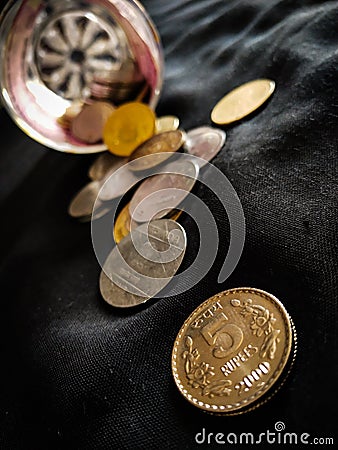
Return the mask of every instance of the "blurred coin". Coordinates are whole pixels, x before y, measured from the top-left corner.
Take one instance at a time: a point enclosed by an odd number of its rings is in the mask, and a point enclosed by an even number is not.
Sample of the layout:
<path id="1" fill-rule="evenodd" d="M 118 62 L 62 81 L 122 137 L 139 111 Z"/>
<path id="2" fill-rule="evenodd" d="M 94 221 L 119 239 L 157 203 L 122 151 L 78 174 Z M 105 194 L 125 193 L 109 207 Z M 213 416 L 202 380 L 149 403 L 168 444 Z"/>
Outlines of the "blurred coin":
<path id="1" fill-rule="evenodd" d="M 114 111 L 114 107 L 112 105 L 105 102 L 96 102 L 83 108 L 81 112 L 72 120 L 70 128 L 74 137 L 86 143 L 95 143 L 103 140 L 103 129 L 105 124 Z"/>
<path id="2" fill-rule="evenodd" d="M 75 101 L 68 107 L 63 115 L 57 119 L 57 122 L 64 128 L 69 129 L 73 120 L 81 111 L 84 107 L 84 105 L 83 101 Z"/>
<path id="3" fill-rule="evenodd" d="M 95 181 L 98 180 L 102 180 L 108 173 L 108 172 L 112 173 L 127 163 L 129 159 L 115 156 L 108 152 L 104 152 L 98 157 L 90 167 L 88 174 L 89 178 Z"/>
<path id="4" fill-rule="evenodd" d="M 171 211 L 168 216 L 168 218 L 172 220 L 177 221 L 181 215 L 183 211 L 183 210 L 176 209 L 172 211 Z"/>
<path id="5" fill-rule="evenodd" d="M 224 145 L 226 138 L 226 133 L 222 130 L 206 126 L 202 126 L 191 130 L 187 133 L 187 140 L 185 144 L 185 148 L 187 149 L 188 153 L 198 157 L 205 161 L 197 160 L 197 162 L 201 168 L 208 162 L 210 161 L 217 155 Z"/>
<path id="6" fill-rule="evenodd" d="M 94 208 L 91 216 L 91 220 L 97 220 L 103 217 L 111 211 L 111 206 L 108 204 L 100 201 L 100 199 L 97 199 L 95 203 L 95 208 Z"/>
<path id="7" fill-rule="evenodd" d="M 141 144 L 153 136 L 155 129 L 155 115 L 151 108 L 143 103 L 135 102 L 128 102 L 117 108 L 107 121 L 104 128 L 104 141 L 111 153 L 121 156 L 128 156 Z"/>
<path id="8" fill-rule="evenodd" d="M 179 390 L 188 401 L 200 409 L 215 413 L 233 414 L 252 409 L 267 400 L 280 386 L 277 381 L 285 378 L 292 366 L 296 349 L 296 338 L 294 326 L 282 303 L 269 293 L 254 288 L 237 288 L 225 291 L 210 298 L 203 303 L 190 315 L 181 328 L 175 341 L 172 356 L 172 367 L 174 379 Z"/>
<path id="9" fill-rule="evenodd" d="M 267 79 L 257 79 L 259 80 L 254 80 L 237 87 L 220 100 L 213 109 L 211 114 L 211 118 L 214 123 L 221 125 L 225 125 L 239 120 L 250 114 L 264 104 L 275 90 L 275 82 Z"/>
<path id="10" fill-rule="evenodd" d="M 80 217 L 77 218 L 80 223 L 87 223 L 91 221 L 92 216 L 90 215 L 86 216 Z"/>
<path id="11" fill-rule="evenodd" d="M 111 174 L 108 172 L 103 180 L 101 185 L 102 187 L 99 192 L 99 196 L 100 200 L 105 201 L 109 201 L 124 195 L 129 189 L 133 185 L 139 180 L 138 176 L 132 172 L 128 168 L 129 164 L 122 166 Z"/>
<path id="12" fill-rule="evenodd" d="M 178 129 L 179 127 L 180 122 L 178 118 L 176 116 L 172 116 L 168 115 L 169 116 L 163 116 L 156 119 L 155 126 L 155 133 L 157 134 L 169 131 L 173 131 Z"/>
<path id="13" fill-rule="evenodd" d="M 129 101 L 129 102 L 134 100 L 141 101 L 143 97 L 142 93 L 148 85 L 144 79 L 143 81 L 123 83 L 121 82 L 117 82 L 111 83 L 107 85 L 97 82 L 93 82 L 91 88 L 91 98 L 97 100 L 104 100 L 109 101 L 114 104 L 118 106 Z"/>
<path id="14" fill-rule="evenodd" d="M 155 175 L 143 181 L 132 197 L 130 204 L 129 211 L 132 219 L 141 223 L 160 218 L 166 216 L 171 210 L 176 208 L 180 204 L 193 188 L 198 177 L 199 171 L 198 165 L 194 161 L 185 160 L 172 165 L 172 173 L 166 173 Z"/>
<path id="15" fill-rule="evenodd" d="M 186 139 L 186 133 L 181 130 L 174 130 L 165 132 L 155 135 L 150 139 L 140 145 L 130 157 L 129 160 L 130 161 L 129 166 L 130 170 L 135 171 L 141 171 L 152 168 L 165 161 L 172 156 L 172 153 L 178 151 L 182 146 Z M 143 158 L 148 155 L 152 156 L 148 158 Z"/>
<path id="16" fill-rule="evenodd" d="M 96 200 L 102 184 L 98 181 L 92 181 L 81 189 L 72 200 L 69 206 L 68 211 L 71 216 L 77 218 L 83 218 L 87 216 L 91 216 L 94 206 Z"/>
<path id="17" fill-rule="evenodd" d="M 145 302 L 159 293 L 170 281 L 176 273 L 182 262 L 187 244 L 185 231 L 182 226 L 173 221 L 164 219 L 139 226 L 121 241 L 110 253 L 103 267 L 100 277 L 100 291 L 105 301 L 114 307 L 126 308 L 138 305 Z"/>

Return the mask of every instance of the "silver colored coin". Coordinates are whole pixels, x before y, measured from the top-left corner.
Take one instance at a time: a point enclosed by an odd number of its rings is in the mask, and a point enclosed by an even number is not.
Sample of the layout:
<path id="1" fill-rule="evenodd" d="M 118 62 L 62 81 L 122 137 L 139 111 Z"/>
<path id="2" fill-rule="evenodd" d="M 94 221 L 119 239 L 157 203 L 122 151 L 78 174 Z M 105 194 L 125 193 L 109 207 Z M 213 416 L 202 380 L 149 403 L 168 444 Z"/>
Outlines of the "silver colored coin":
<path id="1" fill-rule="evenodd" d="M 187 140 L 184 146 L 188 153 L 198 157 L 204 161 L 198 160 L 200 168 L 204 166 L 208 162 L 212 160 L 219 152 L 223 148 L 226 138 L 226 134 L 223 130 L 206 126 L 202 126 L 191 130 L 187 133 Z"/>
<path id="2" fill-rule="evenodd" d="M 171 220 L 163 219 L 144 224 L 138 227 L 122 240 L 110 253 L 103 267 L 100 277 L 100 291 L 105 301 L 114 307 L 125 308 L 132 307 L 143 303 L 158 294 L 171 280 L 181 265 L 187 245 L 186 235 L 182 226 Z"/>
<path id="3" fill-rule="evenodd" d="M 100 186 L 102 187 L 99 191 L 98 195 L 100 200 L 105 201 L 109 201 L 119 197 L 125 194 L 131 186 L 139 180 L 138 176 L 129 170 L 127 166 L 124 165 L 118 169 L 120 170 L 114 170 L 108 173 L 102 181 Z"/>
<path id="4" fill-rule="evenodd" d="M 168 173 L 162 173 L 151 177 L 145 180 L 139 187 L 134 194 L 131 200 L 129 210 L 132 220 L 141 223 L 146 222 L 164 217 L 172 210 L 178 207 L 193 188 L 198 177 L 199 171 L 199 167 L 194 161 L 184 160 L 185 161 L 174 162 L 165 167 Z"/>
<path id="5" fill-rule="evenodd" d="M 123 158 L 115 156 L 108 152 L 104 152 L 98 157 L 90 167 L 88 173 L 89 178 L 94 181 L 99 181 L 103 179 L 109 173 L 111 174 L 128 162 L 128 158 Z"/>

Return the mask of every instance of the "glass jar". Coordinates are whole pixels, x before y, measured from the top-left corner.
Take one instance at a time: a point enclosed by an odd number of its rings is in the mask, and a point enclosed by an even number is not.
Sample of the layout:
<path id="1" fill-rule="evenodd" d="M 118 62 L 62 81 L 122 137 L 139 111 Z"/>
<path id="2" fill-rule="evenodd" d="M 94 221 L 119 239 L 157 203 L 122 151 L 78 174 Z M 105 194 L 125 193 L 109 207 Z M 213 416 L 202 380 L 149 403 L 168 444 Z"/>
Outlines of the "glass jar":
<path id="1" fill-rule="evenodd" d="M 0 33 L 0 45 L 3 50 L 1 62 L 1 75 L 0 79 L 2 102 L 17 125 L 32 138 L 46 146 L 61 151 L 75 153 L 95 153 L 106 149 L 103 143 L 90 145 L 76 140 L 65 123 L 68 115 L 80 110 L 83 105 L 97 101 L 109 102 L 116 106 L 129 101 L 142 101 L 154 109 L 157 103 L 162 87 L 163 67 L 162 49 L 159 36 L 151 20 L 142 6 L 134 0 L 16 0 L 8 2 L 1 16 Z"/>

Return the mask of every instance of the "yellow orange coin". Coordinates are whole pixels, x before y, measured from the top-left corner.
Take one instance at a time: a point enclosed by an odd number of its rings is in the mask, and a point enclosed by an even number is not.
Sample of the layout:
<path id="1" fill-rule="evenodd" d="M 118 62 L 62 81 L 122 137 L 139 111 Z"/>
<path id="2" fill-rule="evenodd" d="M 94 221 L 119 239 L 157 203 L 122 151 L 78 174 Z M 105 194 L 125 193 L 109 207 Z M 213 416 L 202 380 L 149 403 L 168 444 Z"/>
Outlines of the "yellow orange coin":
<path id="1" fill-rule="evenodd" d="M 131 229 L 131 219 L 129 211 L 129 204 L 125 205 L 118 215 L 113 228 L 113 236 L 116 243 L 117 244 L 125 237 L 130 233 Z"/>
<path id="2" fill-rule="evenodd" d="M 111 153 L 120 156 L 130 156 L 135 149 L 154 135 L 155 129 L 155 122 L 156 118 L 154 113 L 150 107 L 140 102 L 128 102 L 117 108 L 107 121 L 104 128 L 104 142 Z"/>

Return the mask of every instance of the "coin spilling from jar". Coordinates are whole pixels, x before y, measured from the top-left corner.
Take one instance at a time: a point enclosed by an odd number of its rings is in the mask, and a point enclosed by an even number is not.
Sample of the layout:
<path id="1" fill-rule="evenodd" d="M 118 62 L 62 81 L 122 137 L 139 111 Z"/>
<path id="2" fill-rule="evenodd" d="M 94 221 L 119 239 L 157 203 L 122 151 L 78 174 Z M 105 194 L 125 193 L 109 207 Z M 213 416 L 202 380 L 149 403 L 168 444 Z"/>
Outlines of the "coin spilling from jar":
<path id="1" fill-rule="evenodd" d="M 215 158 L 225 145 L 226 133 L 223 129 L 207 126 L 201 126 L 186 132 L 181 128 L 179 118 L 172 116 L 156 117 L 155 113 L 149 106 L 138 101 L 121 103 L 117 106 L 112 104 L 108 95 L 102 98 L 96 93 L 95 101 L 88 105 L 75 105 L 62 119 L 63 126 L 67 127 L 75 138 L 92 143 L 100 139 L 105 143 L 109 151 L 101 154 L 90 167 L 88 174 L 90 181 L 72 200 L 68 210 L 70 215 L 83 221 L 98 220 L 110 212 L 112 201 L 119 199 L 121 207 L 111 226 L 111 233 L 116 244 L 108 257 L 109 263 L 103 268 L 100 279 L 100 287 L 103 298 L 111 305 L 121 308 L 128 308 L 147 301 L 160 291 L 160 286 L 165 286 L 180 267 L 186 247 L 186 240 L 182 240 L 175 264 L 168 266 L 168 276 L 164 275 L 161 282 L 155 278 L 146 279 L 144 274 L 138 272 L 136 267 L 141 267 L 145 273 L 163 273 L 166 263 L 158 257 L 158 250 L 148 243 L 149 261 L 144 257 L 138 258 L 138 251 L 134 255 L 132 246 L 146 235 L 151 242 L 148 224 L 156 221 L 156 228 L 152 228 L 153 232 L 160 233 L 163 227 L 167 230 L 169 225 L 180 230 L 181 225 L 177 222 L 185 205 L 185 199 L 193 189 L 203 167 Z M 256 80 L 240 87 L 229 93 L 216 105 L 211 114 L 212 121 L 219 124 L 231 123 L 252 113 L 255 108 L 259 108 L 273 92 L 274 84 L 271 80 Z M 124 253 L 132 268 L 134 262 L 139 261 L 130 273 L 118 256 Z M 181 161 L 174 156 L 181 152 L 192 155 L 192 160 Z M 162 167 L 163 171 L 154 175 L 153 168 Z M 124 273 L 114 278 L 113 274 L 118 273 L 122 266 Z M 160 242 L 167 242 L 168 237 L 161 236 Z M 137 289 L 135 291 L 135 280 L 141 280 Z M 122 284 L 117 281 L 125 280 Z"/>
<path id="2" fill-rule="evenodd" d="M 201 126 L 186 132 L 180 128 L 179 119 L 173 116 L 158 117 L 146 105 L 136 102 L 126 103 L 116 108 L 106 102 L 98 102 L 81 110 L 77 109 L 74 119 L 65 118 L 65 122 L 79 139 L 92 140 L 102 138 L 109 150 L 97 158 L 89 169 L 88 175 L 91 181 L 75 196 L 69 208 L 69 214 L 82 220 L 97 220 L 107 213 L 111 201 L 129 194 L 112 224 L 112 235 L 116 244 L 107 257 L 101 272 L 99 285 L 103 299 L 112 306 L 119 308 L 131 308 L 146 302 L 161 292 L 179 270 L 188 246 L 185 230 L 178 222 L 184 206 L 185 197 L 192 191 L 201 171 L 224 147 L 226 136 L 225 130 L 208 126 Z M 178 333 L 172 352 L 172 373 L 178 389 L 187 401 L 201 410 L 218 414 L 233 415 L 249 411 L 265 403 L 281 387 L 292 367 L 296 353 L 296 331 L 292 320 L 282 303 L 271 294 L 255 288 L 235 288 L 220 293 L 203 302 L 186 320 Z M 254 80 L 233 90 L 217 103 L 211 114 L 212 123 L 226 125 L 242 119 L 260 107 L 273 93 L 276 84 L 270 80 Z M 197 157 L 183 161 L 174 158 L 181 151 Z M 158 165 L 166 169 L 154 175 L 152 169 Z"/>

